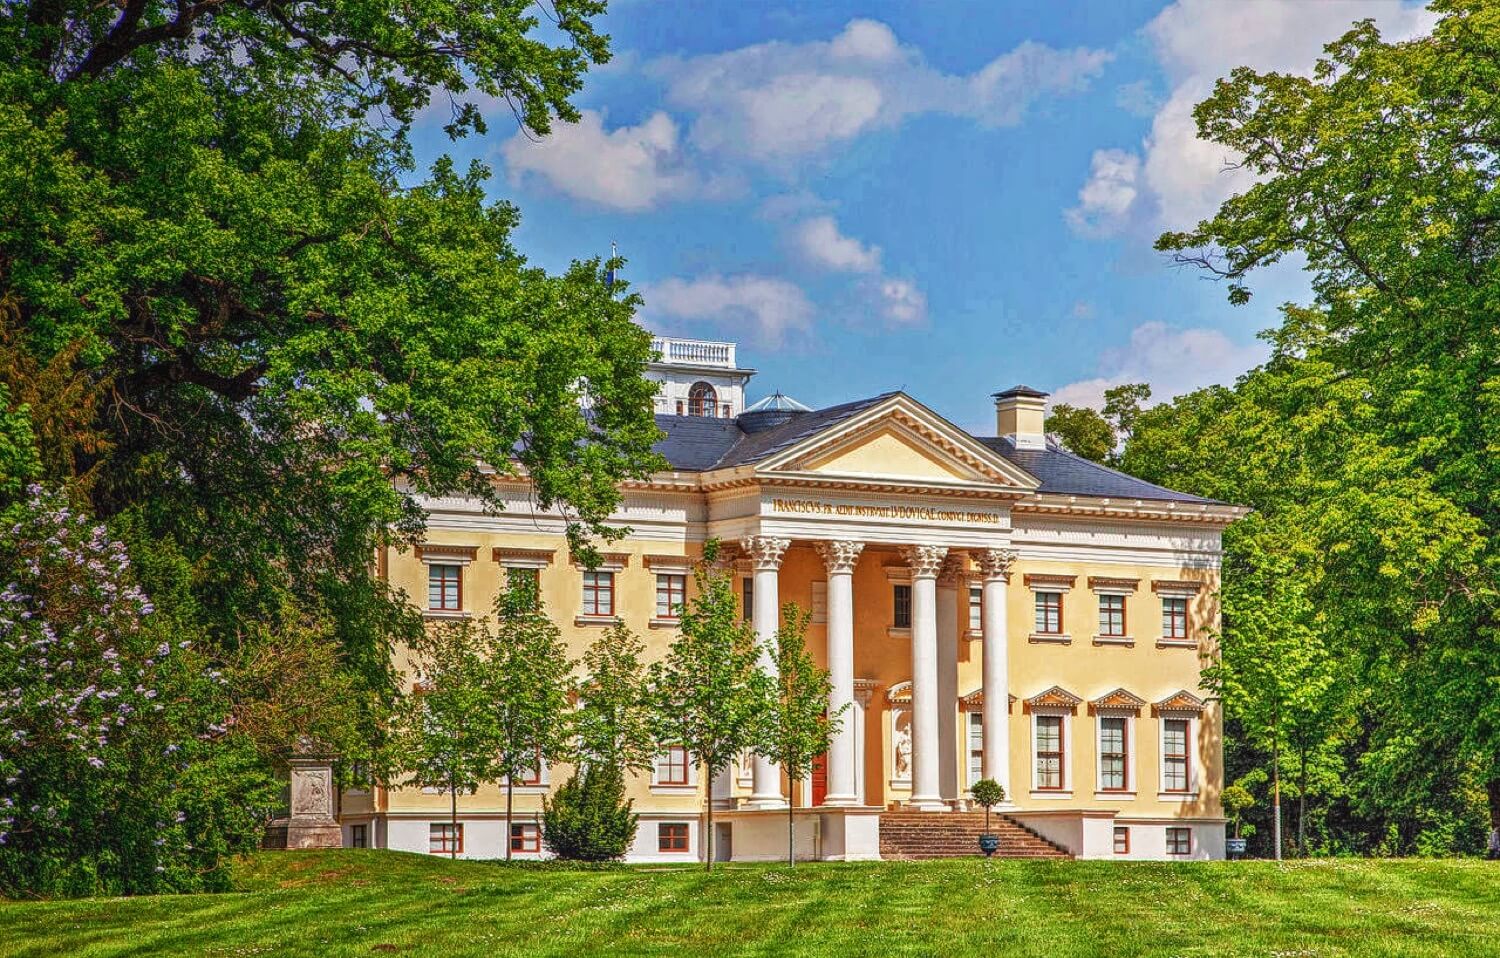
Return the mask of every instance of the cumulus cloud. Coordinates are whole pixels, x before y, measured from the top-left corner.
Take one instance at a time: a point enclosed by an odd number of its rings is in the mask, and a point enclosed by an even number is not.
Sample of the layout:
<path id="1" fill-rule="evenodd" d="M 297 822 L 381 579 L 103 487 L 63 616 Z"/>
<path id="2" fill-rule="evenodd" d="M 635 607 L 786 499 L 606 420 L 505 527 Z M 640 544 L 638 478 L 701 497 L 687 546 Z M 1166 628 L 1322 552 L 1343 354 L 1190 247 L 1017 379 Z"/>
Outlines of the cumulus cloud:
<path id="1" fill-rule="evenodd" d="M 1140 164 L 1139 157 L 1131 152 L 1116 149 L 1096 150 L 1092 156 L 1090 177 L 1078 194 L 1079 204 L 1065 211 L 1065 219 L 1075 232 L 1088 236 L 1107 236 L 1119 231 L 1136 199 Z"/>
<path id="2" fill-rule="evenodd" d="M 1231 382 L 1239 375 L 1267 358 L 1269 348 L 1263 343 L 1238 344 L 1216 329 L 1174 327 L 1158 320 L 1135 326 L 1126 345 L 1107 349 L 1099 356 L 1097 376 L 1068 384 L 1052 393 L 1051 402 L 1102 408 L 1104 390 L 1123 383 L 1144 382 L 1151 384 L 1155 401 L 1166 401 L 1190 391 L 1210 385 Z"/>
<path id="3" fill-rule="evenodd" d="M 1225 198 L 1250 186 L 1250 174 L 1229 169 L 1238 157 L 1216 145 L 1198 139 L 1191 109 L 1210 94 L 1215 80 L 1241 65 L 1258 70 L 1310 74 L 1323 45 L 1344 34 L 1357 19 L 1373 18 L 1387 40 L 1402 40 L 1428 33 L 1436 19 L 1434 13 L 1397 0 L 1323 0 L 1313 4 L 1300 0 L 1176 0 L 1148 24 L 1143 31 L 1170 83 L 1170 91 L 1154 108 L 1150 130 L 1135 155 L 1138 171 L 1128 208 L 1110 215 L 1111 229 L 1093 231 L 1083 193 L 1096 186 L 1114 202 L 1126 196 L 1118 183 L 1099 180 L 1098 153 L 1079 201 L 1081 226 L 1068 219 L 1084 235 L 1109 235 L 1129 223 L 1151 232 L 1165 228 L 1184 229 L 1213 214 Z M 1128 99 L 1140 103 L 1133 89 Z"/>
<path id="4" fill-rule="evenodd" d="M 1038 98 L 1080 90 L 1099 74 L 1111 54 L 1084 48 L 1061 50 L 1029 41 L 999 56 L 971 74 L 947 74 L 928 64 L 920 49 L 901 43 L 888 25 L 873 20 L 856 19 L 830 40 L 801 43 L 773 41 L 715 54 L 658 60 L 652 69 L 666 81 L 669 103 L 694 115 L 689 139 L 700 149 L 779 162 L 816 153 L 871 130 L 891 127 L 916 114 L 939 113 L 966 117 L 987 125 L 1011 125 L 1019 122 Z"/>
<path id="5" fill-rule="evenodd" d="M 693 170 L 683 154 L 677 123 L 664 112 L 657 112 L 638 125 L 606 130 L 602 113 L 586 109 L 577 124 L 556 123 L 551 134 L 536 141 L 519 132 L 499 147 L 513 181 L 537 175 L 559 191 L 575 198 L 626 211 L 651 209 L 665 201 L 703 194 L 718 187 Z"/>
<path id="6" fill-rule="evenodd" d="M 833 216 L 823 215 L 805 220 L 795 226 L 790 237 L 794 251 L 807 261 L 822 268 L 845 272 L 870 273 L 880 270 L 881 252 L 880 247 L 865 245 L 858 240 L 842 234 Z"/>
<path id="7" fill-rule="evenodd" d="M 815 309 L 801 288 L 783 279 L 753 274 L 725 275 L 711 274 L 693 279 L 674 278 L 648 285 L 641 291 L 645 304 L 643 315 L 654 326 L 692 332 L 706 325 L 735 338 L 742 338 L 747 331 L 758 344 L 772 347 L 782 345 L 790 336 L 809 332 Z"/>

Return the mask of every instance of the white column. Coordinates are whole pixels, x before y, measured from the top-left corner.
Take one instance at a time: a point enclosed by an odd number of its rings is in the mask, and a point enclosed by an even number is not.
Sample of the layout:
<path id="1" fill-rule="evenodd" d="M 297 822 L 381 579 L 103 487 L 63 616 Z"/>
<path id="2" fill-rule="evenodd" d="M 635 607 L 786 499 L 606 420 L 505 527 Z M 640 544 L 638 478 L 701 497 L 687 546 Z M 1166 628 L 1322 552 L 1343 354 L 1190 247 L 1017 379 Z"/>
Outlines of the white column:
<path id="1" fill-rule="evenodd" d="M 827 661 L 830 678 L 829 715 L 840 715 L 838 731 L 831 741 L 827 756 L 827 776 L 828 790 L 824 802 L 829 805 L 860 805 L 856 782 L 856 764 L 858 760 L 856 717 L 854 706 L 854 661 L 852 575 L 864 543 L 841 540 L 818 542 L 816 547 L 825 564 L 827 575 Z"/>
<path id="2" fill-rule="evenodd" d="M 1006 601 L 1010 569 L 1017 555 L 1013 550 L 992 549 L 980 552 L 977 556 L 983 578 L 982 650 L 983 714 L 983 770 L 985 777 L 995 780 L 1005 789 L 1007 805 L 1015 800 L 1010 778 L 1009 750 L 1009 731 L 1008 638 Z"/>
<path id="3" fill-rule="evenodd" d="M 788 539 L 765 536 L 751 536 L 741 539 L 741 546 L 751 561 L 753 570 L 753 624 L 760 652 L 759 665 L 768 674 L 775 676 L 774 646 L 779 620 L 779 568 L 784 553 L 790 543 Z M 782 793 L 779 766 L 757 754 L 754 759 L 753 788 L 748 804 L 753 807 L 764 808 L 786 807 L 786 800 Z"/>
<path id="4" fill-rule="evenodd" d="M 912 793 L 908 803 L 913 809 L 940 811 L 945 808 L 941 795 L 939 773 L 940 760 L 936 602 L 936 578 L 947 552 L 943 546 L 919 545 L 902 548 L 911 576 L 912 706 Z"/>
<path id="5" fill-rule="evenodd" d="M 854 694 L 853 722 L 856 760 L 855 771 L 855 789 L 858 805 L 869 805 L 866 783 L 866 769 L 869 757 L 867 753 L 866 726 L 868 715 L 868 707 L 875 685 L 872 680 L 856 680 Z"/>
<path id="6" fill-rule="evenodd" d="M 944 801 L 952 805 L 959 796 L 957 721 L 958 688 L 957 673 L 959 611 L 959 588 L 963 581 L 964 559 L 959 555 L 949 554 L 937 579 L 936 595 L 938 730 L 940 793 Z"/>

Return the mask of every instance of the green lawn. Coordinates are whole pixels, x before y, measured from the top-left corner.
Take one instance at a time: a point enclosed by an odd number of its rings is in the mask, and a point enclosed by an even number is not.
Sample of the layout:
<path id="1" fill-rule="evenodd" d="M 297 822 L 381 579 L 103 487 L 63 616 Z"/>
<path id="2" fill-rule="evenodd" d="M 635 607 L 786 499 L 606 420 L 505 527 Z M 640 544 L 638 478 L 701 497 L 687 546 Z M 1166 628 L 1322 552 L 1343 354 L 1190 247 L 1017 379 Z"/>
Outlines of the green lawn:
<path id="1" fill-rule="evenodd" d="M 1500 865 L 1478 861 L 1328 861 L 1285 864 L 964 861 L 721 867 L 711 877 L 690 866 L 589 869 L 460 862 L 393 852 L 347 851 L 259 854 L 240 865 L 238 894 L 0 904 L 0 956 L 285 955 L 325 956 L 398 954 L 443 956 L 735 955 L 1188 956 L 1500 955 Z"/>

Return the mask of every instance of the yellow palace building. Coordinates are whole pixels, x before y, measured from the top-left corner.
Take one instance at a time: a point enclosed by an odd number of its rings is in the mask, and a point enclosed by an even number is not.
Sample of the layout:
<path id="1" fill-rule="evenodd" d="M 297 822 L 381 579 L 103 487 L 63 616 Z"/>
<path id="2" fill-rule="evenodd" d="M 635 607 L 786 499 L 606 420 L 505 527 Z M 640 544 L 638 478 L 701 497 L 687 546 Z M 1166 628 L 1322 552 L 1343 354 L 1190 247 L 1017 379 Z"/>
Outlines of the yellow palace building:
<path id="1" fill-rule="evenodd" d="M 381 569 L 435 621 L 487 612 L 510 571 L 531 569 L 575 656 L 618 618 L 647 640 L 648 656 L 661 655 L 676 634 L 674 611 L 691 585 L 691 565 L 710 537 L 728 545 L 746 615 L 767 641 L 786 601 L 812 611 L 809 646 L 832 681 L 831 709 L 849 708 L 825 759 L 797 797 L 797 853 L 808 858 L 853 859 L 975 852 L 970 783 L 991 776 L 1005 787 L 1001 850 L 1093 858 L 1203 859 L 1223 857 L 1221 717 L 1200 684 L 1200 671 L 1214 653 L 1222 530 L 1245 510 L 1143 482 L 1063 451 L 1043 431 L 1045 394 L 1022 386 L 995 394 L 996 434 L 972 436 L 900 391 L 813 411 L 777 393 L 747 408 L 744 393 L 754 370 L 739 367 L 733 343 L 662 338 L 651 375 L 662 384 L 656 408 L 668 470 L 626 487 L 616 522 L 630 530 L 592 571 L 571 561 L 560 516 L 535 509 L 522 480 L 506 481 L 506 510 L 490 515 L 468 498 L 429 498 L 426 543 L 380 557 Z M 703 854 L 704 800 L 714 802 L 715 856 L 735 861 L 785 855 L 787 782 L 775 766 L 750 754 L 712 782 L 702 781 L 680 749 L 669 749 L 630 787 L 641 822 L 630 860 L 692 860 Z M 411 787 L 347 791 L 338 797 L 344 844 L 481 857 L 544 855 L 538 822 L 542 798 L 572 770 L 544 767 L 517 788 L 517 816 L 507 823 L 499 787 L 459 797 L 459 825 L 449 825 L 448 796 Z"/>

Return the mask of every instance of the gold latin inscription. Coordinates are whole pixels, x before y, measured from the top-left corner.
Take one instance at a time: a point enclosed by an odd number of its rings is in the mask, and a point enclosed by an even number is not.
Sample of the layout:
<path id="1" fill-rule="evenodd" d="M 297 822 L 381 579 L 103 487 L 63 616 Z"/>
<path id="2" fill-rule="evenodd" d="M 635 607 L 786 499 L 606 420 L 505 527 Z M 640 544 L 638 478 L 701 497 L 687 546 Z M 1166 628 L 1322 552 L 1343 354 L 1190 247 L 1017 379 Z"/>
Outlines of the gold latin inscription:
<path id="1" fill-rule="evenodd" d="M 927 521 L 991 524 L 1000 524 L 1001 518 L 998 514 L 963 510 L 948 510 L 925 506 L 889 505 L 870 505 L 828 502 L 815 500 L 783 499 L 772 499 L 773 511 L 789 513 L 878 518 L 907 519 Z"/>

